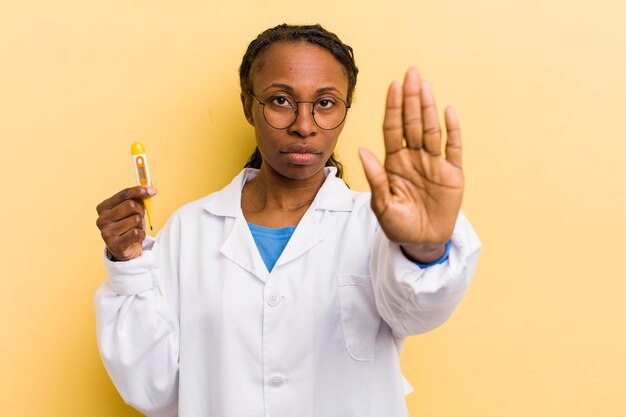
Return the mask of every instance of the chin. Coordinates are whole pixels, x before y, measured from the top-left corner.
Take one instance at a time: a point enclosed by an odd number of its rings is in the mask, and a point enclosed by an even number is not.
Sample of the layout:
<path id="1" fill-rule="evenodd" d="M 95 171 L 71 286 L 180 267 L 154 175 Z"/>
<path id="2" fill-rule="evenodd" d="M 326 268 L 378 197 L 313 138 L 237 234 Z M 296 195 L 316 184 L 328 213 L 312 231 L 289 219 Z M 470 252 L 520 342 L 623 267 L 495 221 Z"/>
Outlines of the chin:
<path id="1" fill-rule="evenodd" d="M 283 177 L 295 180 L 303 180 L 311 178 L 319 174 L 324 168 L 324 166 L 314 165 L 290 165 L 277 170 L 273 168 L 272 169 L 275 173 Z"/>

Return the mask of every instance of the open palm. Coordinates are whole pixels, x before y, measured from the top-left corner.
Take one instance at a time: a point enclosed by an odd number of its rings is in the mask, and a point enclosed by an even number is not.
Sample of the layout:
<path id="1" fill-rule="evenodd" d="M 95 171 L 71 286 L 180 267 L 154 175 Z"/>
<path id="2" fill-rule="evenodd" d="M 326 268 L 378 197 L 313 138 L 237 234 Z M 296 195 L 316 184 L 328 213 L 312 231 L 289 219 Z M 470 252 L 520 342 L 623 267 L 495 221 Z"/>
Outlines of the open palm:
<path id="1" fill-rule="evenodd" d="M 361 149 L 360 154 L 366 176 L 372 191 L 372 208 L 384 232 L 391 241 L 403 244 L 443 244 L 450 238 L 460 209 L 464 185 L 464 178 L 461 163 L 461 138 L 459 126 L 454 110 L 450 107 L 446 108 L 445 115 L 447 138 L 444 157 L 442 153 L 442 136 L 433 95 L 428 82 L 421 80 L 417 68 L 412 68 L 407 71 L 402 87 L 395 81 L 389 86 L 383 129 L 386 153 L 383 166 L 368 149 Z"/>

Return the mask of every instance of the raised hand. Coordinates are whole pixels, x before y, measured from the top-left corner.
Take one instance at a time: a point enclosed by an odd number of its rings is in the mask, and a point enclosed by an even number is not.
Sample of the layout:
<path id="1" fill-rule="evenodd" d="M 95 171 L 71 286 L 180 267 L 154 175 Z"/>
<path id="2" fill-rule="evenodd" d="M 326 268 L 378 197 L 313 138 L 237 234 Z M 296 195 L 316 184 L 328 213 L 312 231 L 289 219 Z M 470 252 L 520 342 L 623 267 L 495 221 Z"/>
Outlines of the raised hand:
<path id="1" fill-rule="evenodd" d="M 142 243 L 146 236 L 144 215 L 145 211 L 142 199 L 154 196 L 157 191 L 154 187 L 135 186 L 121 191 L 97 205 L 98 218 L 96 224 L 99 229 L 108 250 L 117 261 L 124 261 L 139 257 L 142 252 Z"/>
<path id="2" fill-rule="evenodd" d="M 461 137 L 458 120 L 452 107 L 447 107 L 445 113 L 447 139 L 444 158 L 442 154 L 442 136 L 433 95 L 428 83 L 420 79 L 420 74 L 416 68 L 410 68 L 407 72 L 402 87 L 395 81 L 389 86 L 383 129 L 386 153 L 384 167 L 368 149 L 360 148 L 360 156 L 372 193 L 371 206 L 384 232 L 390 240 L 401 244 L 409 254 L 420 254 L 419 248 L 426 248 L 426 253 L 443 252 L 443 246 L 451 236 L 461 204 L 464 185 L 464 178 L 461 165 Z"/>

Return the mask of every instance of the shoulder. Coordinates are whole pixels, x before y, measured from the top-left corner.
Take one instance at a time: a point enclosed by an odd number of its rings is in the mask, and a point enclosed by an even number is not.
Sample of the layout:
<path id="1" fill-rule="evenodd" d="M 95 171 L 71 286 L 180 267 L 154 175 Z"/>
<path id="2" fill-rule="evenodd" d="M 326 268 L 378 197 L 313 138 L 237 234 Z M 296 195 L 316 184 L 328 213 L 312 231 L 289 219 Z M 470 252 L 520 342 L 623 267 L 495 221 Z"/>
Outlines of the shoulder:
<path id="1" fill-rule="evenodd" d="M 348 187 L 346 183 L 342 179 L 335 176 L 336 172 L 336 168 L 332 167 L 325 167 L 326 171 L 327 177 L 318 194 L 314 203 L 318 209 L 337 211 L 350 211 L 367 209 L 369 207 L 370 193 L 354 191 Z"/>
<path id="2" fill-rule="evenodd" d="M 182 219 L 186 219 L 191 217 L 195 217 L 206 211 L 205 206 L 215 198 L 222 190 L 219 190 L 198 199 L 188 202 L 176 209 L 172 216 L 173 218 Z"/>
<path id="3" fill-rule="evenodd" d="M 248 169 L 244 169 L 227 185 L 221 189 L 205 196 L 187 203 L 180 207 L 171 215 L 163 229 L 182 229 L 197 228 L 203 219 L 212 219 L 217 222 L 225 217 L 237 217 L 241 211 L 240 206 L 241 190 L 248 176 L 255 175 L 254 170 Z"/>
<path id="4" fill-rule="evenodd" d="M 190 202 L 184 205 L 177 210 L 174 215 L 183 218 L 197 216 L 202 213 L 209 213 L 218 216 L 226 216 L 235 217 L 240 214 L 241 206 L 240 201 L 242 188 L 249 178 L 255 176 L 259 170 L 247 168 L 234 177 L 232 181 L 220 190 L 214 192 L 206 196 Z"/>
<path id="5" fill-rule="evenodd" d="M 351 190 L 342 179 L 329 175 L 318 195 L 315 202 L 316 209 L 333 212 L 356 227 L 363 228 L 363 230 L 374 230 L 378 228 L 377 220 L 371 208 L 371 193 Z"/>

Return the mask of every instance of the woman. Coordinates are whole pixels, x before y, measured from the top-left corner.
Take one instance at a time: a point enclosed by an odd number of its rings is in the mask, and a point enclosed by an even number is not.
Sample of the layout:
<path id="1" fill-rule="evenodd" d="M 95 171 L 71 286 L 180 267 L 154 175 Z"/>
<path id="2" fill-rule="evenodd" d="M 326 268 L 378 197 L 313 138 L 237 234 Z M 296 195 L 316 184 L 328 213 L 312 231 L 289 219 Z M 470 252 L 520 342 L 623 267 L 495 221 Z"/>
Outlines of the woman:
<path id="1" fill-rule="evenodd" d="M 389 88 L 384 124 L 386 155 L 384 166 L 366 149 L 359 152 L 372 194 L 351 192 L 340 178 L 332 155 L 350 105 L 357 74 L 351 49 L 320 26 L 280 26 L 264 31 L 248 48 L 240 68 L 241 98 L 245 119 L 254 127 L 258 147 L 249 164 L 225 189 L 178 209 L 155 240 L 145 234 L 141 199 L 156 194 L 153 188 L 135 187 L 122 191 L 98 205 L 98 224 L 106 244 L 108 277 L 96 294 L 99 348 L 107 370 L 125 401 L 149 416 L 324 416 L 407 416 L 404 394 L 411 389 L 400 373 L 399 356 L 404 338 L 439 326 L 450 316 L 467 288 L 477 262 L 481 243 L 459 210 L 463 189 L 460 131 L 453 109 L 446 109 L 447 142 L 445 159 L 441 154 L 441 136 L 431 89 L 415 69 L 408 69 L 403 85 L 393 82 Z"/>

